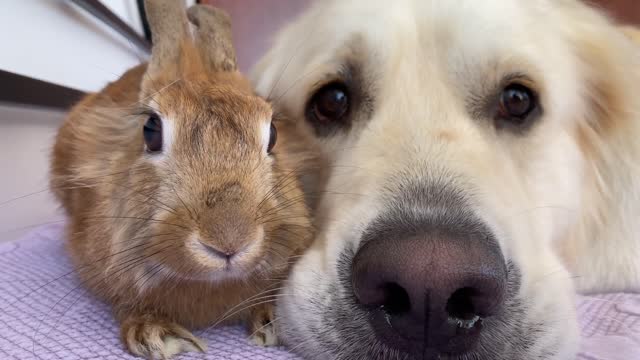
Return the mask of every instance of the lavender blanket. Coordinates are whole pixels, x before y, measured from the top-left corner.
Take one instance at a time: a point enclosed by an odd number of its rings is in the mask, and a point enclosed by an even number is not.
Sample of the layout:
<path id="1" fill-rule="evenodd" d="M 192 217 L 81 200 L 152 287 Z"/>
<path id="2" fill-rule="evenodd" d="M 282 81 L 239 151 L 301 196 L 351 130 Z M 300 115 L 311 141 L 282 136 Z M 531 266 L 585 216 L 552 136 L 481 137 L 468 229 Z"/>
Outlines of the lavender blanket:
<path id="1" fill-rule="evenodd" d="M 0 359 L 133 359 L 123 348 L 119 342 L 118 329 L 107 307 L 87 294 L 78 284 L 77 278 L 73 275 L 61 241 L 61 225 L 51 225 L 39 229 L 20 241 L 0 245 Z M 583 335 L 582 349 L 578 358 L 582 360 L 625 360 L 640 359 L 640 294 L 609 294 L 579 298 L 577 303 Z M 178 359 L 299 359 L 282 349 L 253 347 L 249 344 L 242 329 L 236 328 L 224 328 L 195 334 L 207 340 L 210 349 L 207 354 L 192 353 L 184 355 Z"/>

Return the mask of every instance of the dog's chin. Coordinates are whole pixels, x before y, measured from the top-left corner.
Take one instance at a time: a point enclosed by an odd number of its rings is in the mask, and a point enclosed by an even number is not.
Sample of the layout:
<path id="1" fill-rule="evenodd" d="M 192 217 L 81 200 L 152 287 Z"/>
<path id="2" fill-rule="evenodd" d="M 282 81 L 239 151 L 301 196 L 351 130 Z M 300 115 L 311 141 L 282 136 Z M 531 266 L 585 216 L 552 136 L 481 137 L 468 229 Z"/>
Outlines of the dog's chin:
<path id="1" fill-rule="evenodd" d="M 539 359 L 562 360 L 569 359 L 577 350 L 577 328 L 573 309 L 560 293 L 555 297 L 549 296 L 547 303 L 542 304 L 529 298 L 521 285 L 522 275 L 517 265 L 508 261 L 508 289 L 504 307 L 497 315 L 482 320 L 482 331 L 476 347 L 472 352 L 454 354 L 436 351 L 421 343 L 414 343 L 410 351 L 400 350 L 380 341 L 371 323 L 372 312 L 359 305 L 354 297 L 348 270 L 355 251 L 344 251 L 337 264 L 323 272 L 323 266 L 314 267 L 308 265 L 321 263 L 309 253 L 299 262 L 287 283 L 282 297 L 278 300 L 277 317 L 280 323 L 279 336 L 288 348 L 306 359 L 321 360 L 331 359 L 340 360 L 371 359 L 387 360 L 434 359 L 461 360 L 528 360 Z M 549 286 L 550 291 L 560 286 L 560 282 Z"/>

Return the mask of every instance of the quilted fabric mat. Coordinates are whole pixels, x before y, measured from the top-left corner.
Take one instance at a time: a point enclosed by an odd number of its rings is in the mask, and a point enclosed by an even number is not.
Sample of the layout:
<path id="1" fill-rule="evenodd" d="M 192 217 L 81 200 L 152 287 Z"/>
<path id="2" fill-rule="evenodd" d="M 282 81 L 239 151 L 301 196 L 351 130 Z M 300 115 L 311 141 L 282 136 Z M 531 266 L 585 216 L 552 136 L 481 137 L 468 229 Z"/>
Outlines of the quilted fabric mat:
<path id="1" fill-rule="evenodd" d="M 62 359 L 66 360 L 85 359 L 133 359 L 120 344 L 117 325 L 114 321 L 107 306 L 89 295 L 79 286 L 78 279 L 74 276 L 63 245 L 61 224 L 42 226 L 25 238 L 11 243 L 0 244 L 0 359 Z M 640 359 L 640 294 L 625 294 L 619 293 L 578 298 L 577 304 L 583 333 L 582 348 L 578 360 L 623 360 Z M 250 345 L 243 328 L 229 327 L 194 333 L 207 341 L 209 349 L 207 354 L 187 353 L 176 359 L 197 359 L 220 360 L 224 359 L 281 360 L 299 358 L 279 348 L 261 348 Z"/>

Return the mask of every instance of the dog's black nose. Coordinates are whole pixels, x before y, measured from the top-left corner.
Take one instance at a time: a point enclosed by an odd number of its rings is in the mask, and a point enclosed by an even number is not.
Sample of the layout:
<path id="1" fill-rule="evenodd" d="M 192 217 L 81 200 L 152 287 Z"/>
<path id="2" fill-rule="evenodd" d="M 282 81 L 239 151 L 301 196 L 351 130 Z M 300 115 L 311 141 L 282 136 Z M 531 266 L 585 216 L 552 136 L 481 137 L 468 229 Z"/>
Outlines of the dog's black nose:
<path id="1" fill-rule="evenodd" d="M 389 347 L 424 357 L 427 353 L 440 354 L 459 354 L 473 350 L 480 336 L 484 319 L 498 313 L 504 301 L 507 275 L 506 265 L 499 247 L 486 232 L 466 229 L 450 231 L 445 229 L 421 230 L 412 233 L 403 231 L 395 232 L 387 227 L 386 231 L 370 234 L 354 258 L 352 265 L 352 284 L 357 301 L 369 311 L 369 318 L 378 338 Z"/>

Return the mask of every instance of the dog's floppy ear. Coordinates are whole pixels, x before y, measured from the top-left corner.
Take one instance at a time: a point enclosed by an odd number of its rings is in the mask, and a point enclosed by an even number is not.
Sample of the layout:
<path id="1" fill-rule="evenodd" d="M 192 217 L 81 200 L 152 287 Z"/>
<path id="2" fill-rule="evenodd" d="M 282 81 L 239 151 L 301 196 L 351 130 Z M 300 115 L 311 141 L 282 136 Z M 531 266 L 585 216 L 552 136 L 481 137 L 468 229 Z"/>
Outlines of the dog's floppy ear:
<path id="1" fill-rule="evenodd" d="M 586 100 L 585 107 L 588 113 L 580 115 L 586 118 L 588 124 L 600 137 L 609 135 L 614 132 L 621 131 L 636 122 L 634 118 L 638 116 L 638 101 L 635 93 L 639 89 L 640 77 L 640 58 L 637 47 L 628 37 L 640 42 L 638 29 L 620 27 L 601 15 L 597 10 L 583 5 L 575 5 L 567 15 L 568 20 L 565 28 L 577 60 L 578 72 L 582 78 L 583 90 Z"/>
<path id="2" fill-rule="evenodd" d="M 640 91 L 640 50 L 635 42 L 629 40 L 628 36 L 637 36 L 637 32 L 629 29 L 620 32 L 620 27 L 601 15 L 597 10 L 584 6 L 575 5 L 568 14 L 565 30 L 575 58 L 584 103 L 576 113 L 576 140 L 588 163 L 584 179 L 589 190 L 588 195 L 597 205 L 585 207 L 585 212 L 591 214 L 590 224 L 603 224 L 611 220 L 606 218 L 613 214 L 623 199 L 616 198 L 610 187 L 615 184 L 617 194 L 632 193 L 637 186 L 636 175 L 629 175 L 631 170 L 637 168 L 637 154 L 640 154 L 640 144 L 637 140 L 637 135 L 640 130 L 640 101 L 637 96 Z"/>
<path id="3" fill-rule="evenodd" d="M 623 26 L 622 28 L 621 26 L 621 31 L 628 37 L 639 45 L 640 45 L 640 29 L 636 27 L 632 26 Z"/>

